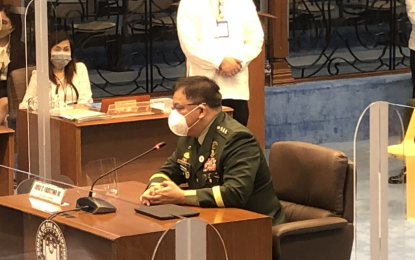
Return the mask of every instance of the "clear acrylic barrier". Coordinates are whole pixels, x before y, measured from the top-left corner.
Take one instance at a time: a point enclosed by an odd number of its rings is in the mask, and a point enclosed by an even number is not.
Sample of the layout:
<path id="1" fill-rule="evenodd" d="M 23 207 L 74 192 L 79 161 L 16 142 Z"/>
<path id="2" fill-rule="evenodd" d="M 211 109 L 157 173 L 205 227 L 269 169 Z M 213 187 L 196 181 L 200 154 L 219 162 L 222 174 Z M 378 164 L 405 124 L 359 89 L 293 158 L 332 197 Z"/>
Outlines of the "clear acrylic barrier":
<path id="1" fill-rule="evenodd" d="M 100 176 L 116 168 L 116 158 L 105 158 L 94 161 L 88 163 L 85 168 L 84 173 L 86 176 L 87 182 L 87 186 L 91 186 Z M 117 176 L 117 171 L 115 171 L 102 178 L 99 182 L 100 185 L 94 189 L 95 192 L 99 192 L 110 195 L 116 195 L 118 191 L 117 184 L 118 181 Z"/>
<path id="2" fill-rule="evenodd" d="M 156 258 L 163 253 L 162 249 L 164 244 L 169 243 L 167 238 L 174 235 L 176 242 L 180 240 L 180 243 L 176 243 L 175 248 L 175 260 L 184 259 L 191 259 L 206 260 L 208 256 L 213 259 L 222 259 L 227 260 L 229 259 L 226 247 L 223 238 L 217 228 L 203 220 L 186 218 L 182 218 L 170 226 L 163 234 L 158 241 L 155 249 L 150 260 L 158 259 Z M 207 248 L 215 248 L 215 250 L 207 250 Z M 206 238 L 210 237 L 210 240 Z"/>
<path id="3" fill-rule="evenodd" d="M 358 122 L 354 138 L 354 158 L 356 175 L 355 214 L 355 245 L 352 259 L 411 259 L 415 257 L 413 244 L 415 225 L 411 211 L 415 209 L 414 200 L 407 196 L 409 183 L 391 184 L 387 182 L 399 182 L 405 178 L 401 173 L 405 172 L 410 164 L 412 149 L 410 148 L 414 143 L 415 128 L 408 127 L 410 121 L 413 108 L 397 104 L 391 104 L 384 102 L 374 102 L 364 110 Z M 412 126 L 415 127 L 415 119 Z M 408 181 L 409 172 L 406 177 Z"/>
<path id="4" fill-rule="evenodd" d="M 138 160 L 118 171 L 119 181 L 137 180 L 143 182 L 147 182 L 151 174 L 155 172 L 172 152 L 177 139 L 168 129 L 167 118 L 157 106 L 150 111 L 161 120 L 140 123 L 138 119 L 127 118 L 124 114 L 121 118 L 87 122 L 74 121 L 57 116 L 60 112 L 72 109 L 71 103 L 76 100 L 75 90 L 67 85 L 66 96 L 56 94 L 55 85 L 46 69 L 54 71 L 50 63 L 52 44 L 58 37 L 52 37 L 58 32 L 65 32 L 71 41 L 72 61 L 85 63 L 87 71 L 76 71 L 87 78 L 76 86 L 80 96 L 84 95 L 85 82 L 89 82 L 92 93 L 92 102 L 98 97 L 125 94 L 139 94 L 145 92 L 162 91 L 167 90 L 177 77 L 184 75 L 184 65 L 166 67 L 166 63 L 156 68 L 159 74 L 149 82 L 142 74 L 143 66 L 148 66 L 151 71 L 153 67 L 144 60 L 132 59 L 132 66 L 128 67 L 124 58 L 133 52 L 136 57 L 141 56 L 135 49 L 144 50 L 142 43 L 131 43 L 128 39 L 138 37 L 123 28 L 132 24 L 130 18 L 142 16 L 132 10 L 108 5 L 100 1 L 96 1 L 97 7 L 89 3 L 94 1 L 81 1 L 70 5 L 65 2 L 51 0 L 49 1 L 25 1 L 23 6 L 15 4 L 21 24 L 13 33 L 23 45 L 21 52 L 26 54 L 26 63 L 24 68 L 11 74 L 13 84 L 12 89 L 16 91 L 9 95 L 10 128 L 15 129 L 15 167 L 20 170 L 29 172 L 49 178 L 59 175 L 68 176 L 77 186 L 87 186 L 91 181 L 87 177 L 90 165 L 98 161 L 113 157 L 118 165 L 149 149 L 161 141 L 167 141 L 169 147 Z M 72 30 L 74 25 L 106 20 L 113 23 L 116 17 L 120 18 L 118 26 L 104 32 L 89 32 L 78 29 Z M 36 76 L 34 96 L 22 103 L 29 109 L 18 109 L 35 71 Z M 155 47 L 151 53 L 155 54 L 157 48 L 163 49 L 159 54 L 169 52 L 169 48 L 178 48 L 178 42 L 176 38 Z M 117 54 L 118 64 L 110 63 L 113 48 L 106 49 L 109 45 L 117 50 L 127 50 Z M 137 106 L 135 113 L 146 114 L 150 106 Z M 159 12 L 174 16 L 174 12 L 177 7 L 172 6 Z M 174 67 L 175 72 L 166 74 L 173 75 L 170 80 L 162 75 Z M 123 71 L 103 71 L 104 68 L 117 67 Z M 164 32 L 162 36 L 177 35 L 170 31 Z M 111 82 L 102 84 L 103 77 Z M 48 30 L 42 31 L 36 30 L 47 26 Z M 120 87 L 120 80 L 128 83 Z M 168 24 L 167 27 L 173 29 L 175 24 Z M 125 9 L 126 14 L 115 13 Z M 121 5 L 129 2 L 114 1 Z M 116 47 L 115 41 L 124 43 Z M 56 85 L 66 85 L 64 80 Z M 164 57 L 169 60 L 180 57 Z M 89 8 L 75 8 L 81 5 Z M 102 11 L 112 11 L 103 15 Z M 165 27 L 158 23 L 157 28 Z M 107 62 L 100 59 L 106 56 Z M 157 60 L 157 63 L 169 62 Z M 102 180 L 101 184 L 110 181 Z M 127 41 L 117 41 L 121 38 Z M 77 77 L 76 82 L 82 81 Z"/>
<path id="5" fill-rule="evenodd" d="M 60 256 L 55 259 L 110 259 L 114 255 L 122 256 L 123 259 L 148 260 L 151 254 L 153 259 L 182 259 L 174 257 L 187 252 L 186 247 L 193 247 L 202 248 L 205 243 L 207 259 L 228 259 L 227 254 L 247 254 L 247 258 L 238 259 L 252 259 L 255 250 L 233 246 L 234 250 L 227 253 L 225 244 L 229 243 L 250 244 L 256 239 L 242 227 L 250 227 L 257 232 L 264 232 L 264 225 L 258 226 L 255 222 L 257 214 L 235 209 L 195 209 L 201 211 L 200 216 L 191 219 L 203 225 L 187 225 L 187 219 L 158 220 L 150 217 L 135 213 L 134 208 L 139 206 L 139 195 L 145 188 L 144 184 L 131 182 L 119 183 L 124 187 L 116 198 L 95 193 L 94 197 L 102 199 L 117 207 L 117 213 L 95 215 L 82 211 L 73 211 L 76 207 L 76 202 L 79 198 L 88 196 L 89 187 L 79 187 L 69 184 L 70 180 L 63 178 L 56 180 L 44 178 L 1 165 L 0 170 L 0 179 L 3 180 L 12 176 L 10 185 L 13 185 L 13 179 L 22 179 L 23 181 L 12 189 L 12 194 L 0 196 L 0 241 L 2 248 L 0 252 L 0 259 L 36 259 L 39 255 Z M 35 180 L 66 189 L 62 204 L 56 204 L 28 195 Z M 202 237 L 198 234 L 198 240 L 186 241 L 181 239 L 200 233 L 195 228 L 201 228 L 207 229 Z M 44 223 L 48 218 L 58 225 L 51 230 L 46 229 L 52 224 Z M 234 215 L 238 215 L 235 211 L 239 212 L 238 221 L 233 222 Z M 239 237 L 238 241 L 234 239 L 235 234 Z M 175 241 L 181 241 L 178 245 Z"/>
<path id="6" fill-rule="evenodd" d="M 110 119 L 79 122 L 50 115 L 50 158 L 51 176 L 58 175 L 68 176 L 77 186 L 88 186 L 100 175 L 124 163 L 149 150 L 162 141 L 167 143 L 166 147 L 152 152 L 126 165 L 108 177 L 99 181 L 100 184 L 107 183 L 113 183 L 112 190 L 116 191 L 116 181 L 138 181 L 147 183 L 151 175 L 157 171 L 174 150 L 177 137 L 168 129 L 167 118 L 162 115 L 158 120 L 145 120 L 123 118 L 119 119 Z M 37 174 L 41 173 L 39 162 L 39 131 L 38 127 L 39 115 L 35 113 L 20 110 L 20 127 L 16 134 L 18 142 L 16 147 L 17 157 L 17 168 Z"/>

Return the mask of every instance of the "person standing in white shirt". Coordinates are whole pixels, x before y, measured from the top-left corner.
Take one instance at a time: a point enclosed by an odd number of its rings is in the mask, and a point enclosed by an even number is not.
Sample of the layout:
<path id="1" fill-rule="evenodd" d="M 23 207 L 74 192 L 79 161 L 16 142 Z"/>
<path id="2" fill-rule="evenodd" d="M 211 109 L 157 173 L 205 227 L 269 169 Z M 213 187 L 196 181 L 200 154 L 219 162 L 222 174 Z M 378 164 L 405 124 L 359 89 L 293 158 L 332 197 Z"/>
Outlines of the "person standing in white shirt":
<path id="1" fill-rule="evenodd" d="M 249 117 L 248 102 L 250 97 L 249 88 L 249 77 L 248 64 L 260 54 L 263 45 L 264 33 L 253 0 L 181 0 L 178 11 L 177 20 L 177 29 L 181 47 L 187 59 L 187 76 L 205 76 L 216 81 L 219 86 L 223 99 L 222 104 L 233 108 L 234 112 L 233 116 L 237 121 L 246 126 Z"/>
<path id="2" fill-rule="evenodd" d="M 408 41 L 408 46 L 410 50 L 410 65 L 412 76 L 412 86 L 413 84 L 412 98 L 415 99 L 415 0 L 406 0 L 406 5 L 407 15 L 412 25 L 412 30 L 410 36 L 409 43 Z"/>
<path id="3" fill-rule="evenodd" d="M 49 69 L 50 95 L 55 97 L 67 104 L 84 104 L 93 103 L 92 94 L 88 72 L 86 66 L 81 62 L 76 62 L 74 58 L 72 45 L 66 33 L 61 31 L 49 33 L 49 52 L 50 58 Z M 33 70 L 29 84 L 22 102 L 20 103 L 19 108 L 24 109 L 28 107 L 30 99 L 37 96 L 37 75 L 36 70 Z"/>

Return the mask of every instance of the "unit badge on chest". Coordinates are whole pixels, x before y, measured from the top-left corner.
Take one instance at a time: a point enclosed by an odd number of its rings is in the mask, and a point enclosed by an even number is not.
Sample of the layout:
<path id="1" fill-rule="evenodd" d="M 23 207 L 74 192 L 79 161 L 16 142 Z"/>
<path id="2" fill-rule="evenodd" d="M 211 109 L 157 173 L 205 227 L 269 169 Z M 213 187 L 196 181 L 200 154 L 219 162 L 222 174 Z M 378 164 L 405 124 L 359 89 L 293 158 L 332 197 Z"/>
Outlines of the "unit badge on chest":
<path id="1" fill-rule="evenodd" d="M 183 173 L 183 174 L 187 180 L 188 179 L 190 178 L 190 163 L 188 161 L 190 158 L 190 153 L 188 152 L 186 152 L 182 155 L 184 156 L 180 159 L 177 159 L 178 164 L 179 162 L 180 168 L 180 169 Z"/>

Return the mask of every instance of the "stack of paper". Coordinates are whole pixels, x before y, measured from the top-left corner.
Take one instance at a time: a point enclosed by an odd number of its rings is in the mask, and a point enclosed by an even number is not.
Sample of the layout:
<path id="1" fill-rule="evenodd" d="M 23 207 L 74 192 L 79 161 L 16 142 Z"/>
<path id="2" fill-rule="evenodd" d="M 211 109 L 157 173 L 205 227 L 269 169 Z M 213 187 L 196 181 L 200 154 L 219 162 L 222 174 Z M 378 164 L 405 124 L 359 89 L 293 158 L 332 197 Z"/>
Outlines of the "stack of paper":
<path id="1" fill-rule="evenodd" d="M 69 110 L 61 112 L 59 115 L 60 117 L 79 122 L 97 120 L 109 118 L 110 116 L 105 113 L 100 112 L 91 110 L 78 108 L 78 109 Z"/>
<path id="2" fill-rule="evenodd" d="M 165 113 L 169 113 L 171 112 L 171 108 L 173 104 L 172 98 L 169 98 L 165 97 L 163 98 L 157 98 L 151 99 L 151 107 L 154 108 L 161 110 Z"/>

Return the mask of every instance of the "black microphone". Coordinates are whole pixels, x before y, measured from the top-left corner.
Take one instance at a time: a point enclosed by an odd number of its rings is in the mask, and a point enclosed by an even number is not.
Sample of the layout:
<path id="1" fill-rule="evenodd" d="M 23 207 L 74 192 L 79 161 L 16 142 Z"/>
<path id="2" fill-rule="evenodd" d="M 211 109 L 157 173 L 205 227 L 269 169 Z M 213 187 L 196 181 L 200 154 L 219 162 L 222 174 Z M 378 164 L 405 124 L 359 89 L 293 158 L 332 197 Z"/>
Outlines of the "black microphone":
<path id="1" fill-rule="evenodd" d="M 102 199 L 96 198 L 93 197 L 93 189 L 95 185 L 99 180 L 108 175 L 123 167 L 128 164 L 134 161 L 155 150 L 158 150 L 167 144 L 164 142 L 160 142 L 152 148 L 145 152 L 139 155 L 120 165 L 101 175 L 95 180 L 91 186 L 90 191 L 88 197 L 83 197 L 78 199 L 76 205 L 77 208 L 80 208 L 85 211 L 94 214 L 103 214 L 116 212 L 116 207 Z"/>

